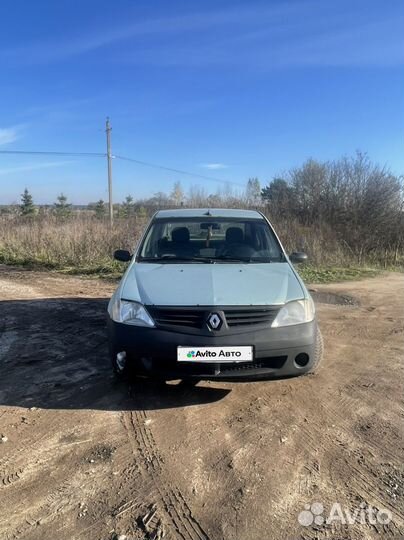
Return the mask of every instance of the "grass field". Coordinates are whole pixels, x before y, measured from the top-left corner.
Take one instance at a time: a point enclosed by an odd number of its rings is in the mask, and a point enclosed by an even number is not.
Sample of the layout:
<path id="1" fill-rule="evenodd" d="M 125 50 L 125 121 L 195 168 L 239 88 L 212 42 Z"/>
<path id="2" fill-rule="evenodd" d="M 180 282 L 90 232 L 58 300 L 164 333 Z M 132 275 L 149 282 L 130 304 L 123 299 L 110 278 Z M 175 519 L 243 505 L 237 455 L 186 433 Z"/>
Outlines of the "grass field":
<path id="1" fill-rule="evenodd" d="M 354 266 L 350 267 L 317 267 L 309 265 L 297 267 L 298 272 L 306 283 L 328 283 L 355 280 L 377 276 L 384 269 L 374 267 L 374 268 Z"/>
<path id="2" fill-rule="evenodd" d="M 23 259 L 3 258 L 0 251 L 0 263 L 21 267 L 34 270 L 48 270 L 63 274 L 91 277 L 95 279 L 99 279 L 119 280 L 126 268 L 126 264 L 116 261 L 111 258 L 106 258 L 101 261 L 97 261 L 92 264 L 76 265 L 72 266 L 66 265 L 60 265 L 34 259 Z M 346 267 L 326 266 L 315 266 L 308 264 L 297 265 L 297 270 L 305 282 L 314 284 L 319 283 L 328 283 L 357 280 L 365 278 L 374 277 L 381 273 L 384 269 L 380 267 L 350 266 Z M 401 272 L 402 269 L 395 269 Z"/>
<path id="3" fill-rule="evenodd" d="M 112 230 L 106 220 L 98 220 L 82 214 L 65 220 L 58 219 L 53 216 L 38 216 L 32 219 L 0 217 L 0 263 L 32 269 L 45 269 L 72 275 L 82 275 L 112 279 L 118 279 L 125 269 L 125 265 L 114 260 L 112 256 L 114 250 L 118 248 L 132 250 L 141 237 L 148 220 L 134 216 L 127 219 L 117 219 Z M 359 263 L 345 242 L 338 240 L 327 227 L 321 229 L 302 227 L 293 222 L 281 222 L 275 226 L 288 252 L 296 250 L 308 252 L 309 263 L 296 267 L 306 283 L 324 283 L 351 280 L 374 276 L 383 270 L 403 270 L 403 260 L 393 266 L 393 254 L 379 251 L 366 258 Z"/>

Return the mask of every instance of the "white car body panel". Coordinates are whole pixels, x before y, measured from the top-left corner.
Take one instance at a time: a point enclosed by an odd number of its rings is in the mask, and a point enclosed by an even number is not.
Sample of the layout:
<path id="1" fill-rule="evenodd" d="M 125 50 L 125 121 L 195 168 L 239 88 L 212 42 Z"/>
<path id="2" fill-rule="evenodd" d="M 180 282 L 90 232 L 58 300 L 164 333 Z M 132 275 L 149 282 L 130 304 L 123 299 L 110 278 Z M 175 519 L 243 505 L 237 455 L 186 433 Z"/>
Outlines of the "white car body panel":
<path id="1" fill-rule="evenodd" d="M 184 263 L 180 264 L 172 263 L 159 264 L 149 263 L 133 263 L 129 268 L 121 287 L 120 295 L 123 299 L 136 301 L 146 305 L 170 306 L 261 305 L 281 305 L 290 301 L 304 298 L 306 294 L 288 261 L 280 263 L 245 263 L 190 264 Z"/>

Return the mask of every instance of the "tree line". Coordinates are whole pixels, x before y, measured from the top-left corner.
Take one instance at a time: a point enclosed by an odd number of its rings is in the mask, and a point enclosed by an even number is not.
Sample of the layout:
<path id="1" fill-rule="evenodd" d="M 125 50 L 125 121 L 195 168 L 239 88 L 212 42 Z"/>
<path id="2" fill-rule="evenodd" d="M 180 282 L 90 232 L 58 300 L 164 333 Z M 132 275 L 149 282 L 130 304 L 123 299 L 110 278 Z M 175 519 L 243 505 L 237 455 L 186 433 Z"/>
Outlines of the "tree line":
<path id="1" fill-rule="evenodd" d="M 192 186 L 186 194 L 180 181 L 174 182 L 171 193 L 157 192 L 150 198 L 136 200 L 129 193 L 121 203 L 114 203 L 114 217 L 123 218 L 135 215 L 142 215 L 146 216 L 154 209 L 170 207 L 195 206 L 201 205 L 213 207 L 223 205 L 227 207 L 232 206 L 261 205 L 261 187 L 258 178 L 251 178 L 247 181 L 245 190 L 241 192 L 234 191 L 231 186 L 227 185 L 222 189 L 217 190 L 216 194 L 208 194 L 206 190 L 199 186 Z M 76 209 L 81 210 L 86 209 L 93 212 L 95 216 L 102 218 L 107 215 L 108 203 L 102 199 L 84 206 L 74 206 L 68 202 L 67 196 L 63 193 L 57 196 L 56 202 L 51 205 L 36 205 L 32 195 L 26 187 L 21 196 L 21 201 L 19 205 L 11 205 L 2 209 L 2 213 L 11 213 L 31 217 L 41 213 L 51 213 L 64 218 L 69 217 Z"/>
<path id="2" fill-rule="evenodd" d="M 282 177 L 274 178 L 262 191 L 262 197 L 266 201 L 269 214 L 275 219 L 282 220 L 287 216 L 296 220 L 301 226 L 320 229 L 329 228 L 337 239 L 347 247 L 359 262 L 377 252 L 393 252 L 395 263 L 404 250 L 404 178 L 395 175 L 387 168 L 374 163 L 364 154 L 358 153 L 352 158 L 342 158 L 336 161 L 321 163 L 314 160 L 308 160 L 300 167 L 291 170 Z"/>
<path id="3" fill-rule="evenodd" d="M 148 198 L 135 200 L 130 194 L 120 203 L 114 204 L 114 213 L 117 218 L 146 218 L 157 209 L 171 207 L 252 207 L 264 211 L 273 222 L 286 230 L 293 228 L 305 235 L 305 230 L 320 230 L 349 251 L 357 261 L 361 262 L 377 252 L 379 258 L 383 251 L 392 255 L 395 262 L 404 254 L 404 197 L 403 178 L 393 174 L 389 168 L 372 162 L 366 154 L 358 153 L 352 157 L 344 157 L 334 161 L 322 162 L 312 159 L 273 178 L 262 187 L 258 178 L 249 178 L 244 190 L 238 190 L 227 184 L 210 194 L 205 187 L 192 186 L 186 193 L 180 182 L 175 182 L 168 193 L 159 192 Z M 75 210 L 62 192 L 50 208 L 39 207 L 42 213 L 51 213 L 66 220 Z M 23 216 L 33 216 L 39 211 L 30 192 L 26 188 L 21 197 L 21 205 L 15 210 Z M 107 215 L 107 206 L 103 199 L 89 205 L 84 209 L 101 220 Z"/>
<path id="4" fill-rule="evenodd" d="M 39 212 L 39 207 L 34 204 L 33 197 L 26 187 L 21 195 L 21 202 L 19 206 L 15 209 L 21 216 L 28 217 L 36 216 Z M 66 218 L 70 216 L 72 212 L 72 204 L 67 202 L 68 201 L 67 196 L 62 193 L 57 196 L 56 202 L 52 205 L 51 210 L 55 215 L 61 217 Z"/>

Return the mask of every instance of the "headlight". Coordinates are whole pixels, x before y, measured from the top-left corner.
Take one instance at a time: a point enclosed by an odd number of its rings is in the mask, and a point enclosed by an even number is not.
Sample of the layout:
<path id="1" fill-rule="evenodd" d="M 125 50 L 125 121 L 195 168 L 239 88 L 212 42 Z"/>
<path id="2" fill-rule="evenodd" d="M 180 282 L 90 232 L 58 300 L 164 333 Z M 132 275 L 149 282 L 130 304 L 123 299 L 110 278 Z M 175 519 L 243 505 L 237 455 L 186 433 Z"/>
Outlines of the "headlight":
<path id="1" fill-rule="evenodd" d="M 112 320 L 116 322 L 148 327 L 153 327 L 155 326 L 154 322 L 143 305 L 137 302 L 123 300 L 116 298 L 110 307 L 110 313 Z"/>
<path id="2" fill-rule="evenodd" d="M 278 313 L 271 326 L 274 327 L 280 327 L 294 325 L 309 322 L 313 320 L 315 315 L 315 309 L 313 300 L 311 299 L 292 301 L 284 305 Z"/>

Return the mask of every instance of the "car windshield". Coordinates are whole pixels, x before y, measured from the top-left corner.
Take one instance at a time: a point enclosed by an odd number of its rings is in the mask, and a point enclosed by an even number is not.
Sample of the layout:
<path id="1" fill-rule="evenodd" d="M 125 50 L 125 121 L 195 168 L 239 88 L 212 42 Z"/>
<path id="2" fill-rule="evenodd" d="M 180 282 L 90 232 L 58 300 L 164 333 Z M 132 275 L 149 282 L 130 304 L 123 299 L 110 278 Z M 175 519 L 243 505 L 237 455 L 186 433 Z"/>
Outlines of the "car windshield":
<path id="1" fill-rule="evenodd" d="M 281 248 L 273 232 L 267 222 L 263 219 L 237 219 L 221 218 L 210 219 L 196 218 L 190 219 L 168 218 L 166 219 L 156 219 L 151 225 L 139 250 L 138 262 L 147 262 L 171 263 L 176 262 L 211 263 L 226 263 L 235 262 L 260 263 L 279 262 L 284 260 Z"/>

